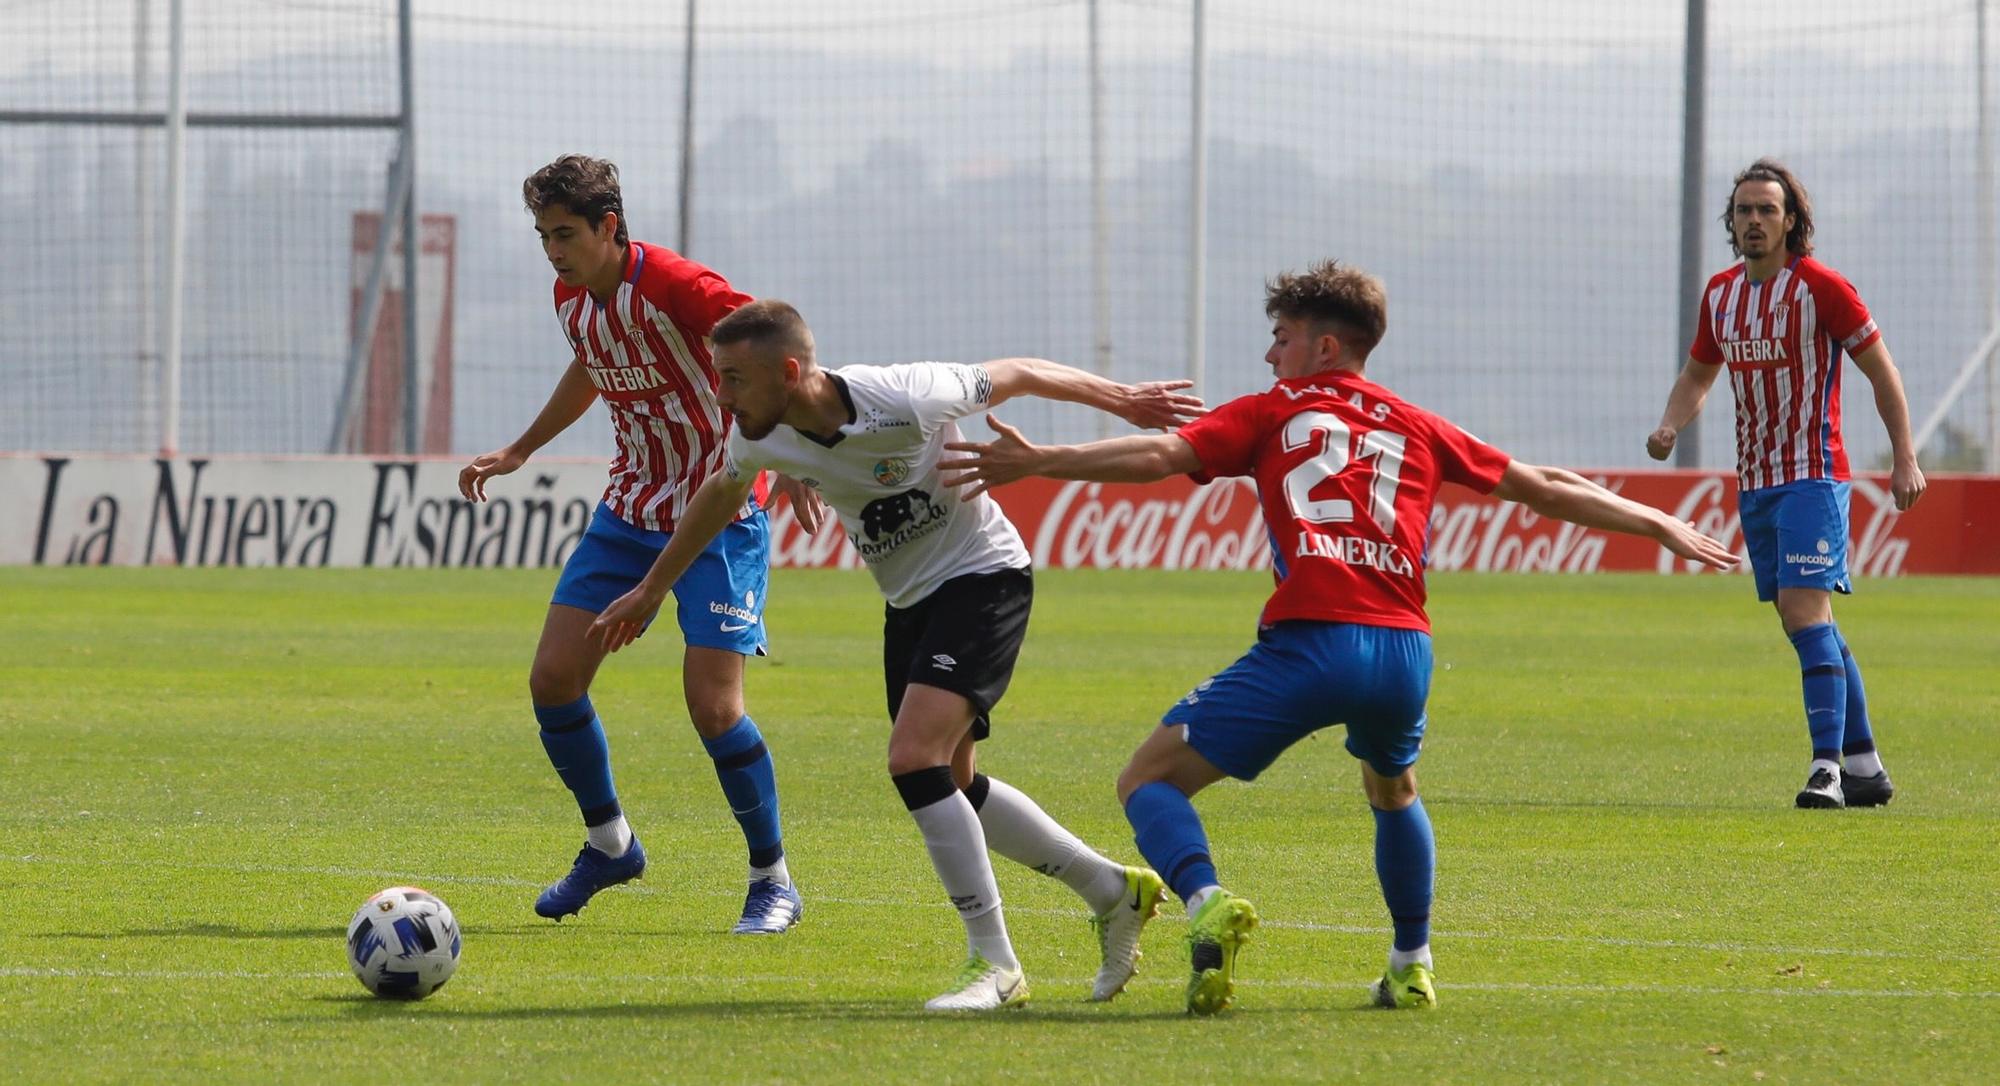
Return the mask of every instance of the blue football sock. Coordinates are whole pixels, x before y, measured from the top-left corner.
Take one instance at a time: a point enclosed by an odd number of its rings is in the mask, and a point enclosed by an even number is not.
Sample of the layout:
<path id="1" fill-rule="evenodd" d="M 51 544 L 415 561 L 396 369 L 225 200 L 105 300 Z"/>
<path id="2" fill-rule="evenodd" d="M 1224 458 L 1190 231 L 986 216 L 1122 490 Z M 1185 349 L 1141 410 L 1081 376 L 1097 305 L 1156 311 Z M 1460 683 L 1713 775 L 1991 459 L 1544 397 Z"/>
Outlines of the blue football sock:
<path id="1" fill-rule="evenodd" d="M 1846 678 L 1847 668 L 1843 665 L 1838 633 L 1833 623 L 1823 623 L 1797 630 L 1789 635 L 1797 653 L 1802 671 L 1803 694 L 1814 759 L 1840 763 L 1848 696 Z"/>
<path id="2" fill-rule="evenodd" d="M 607 737 L 587 695 L 562 706 L 534 706 L 535 715 L 541 726 L 540 737 L 551 763 L 564 783 L 575 797 L 587 827 L 611 822 L 622 814 L 612 781 Z"/>
<path id="3" fill-rule="evenodd" d="M 779 817 L 779 806 L 772 759 L 755 723 L 746 715 L 722 735 L 701 740 L 713 761 L 721 787 L 735 817 L 744 832 L 752 867 L 769 867 L 783 856 Z"/>
<path id="4" fill-rule="evenodd" d="M 1199 889 L 1219 884 L 1204 829 L 1188 796 L 1170 783 L 1155 781 L 1141 786 L 1126 800 L 1125 813 L 1134 830 L 1137 847 L 1155 871 L 1160 872 L 1183 902 Z"/>
<path id="5" fill-rule="evenodd" d="M 1417 950 L 1429 942 L 1429 917 L 1434 891 L 1435 850 L 1432 826 L 1420 799 L 1400 811 L 1385 811 L 1371 807 L 1376 826 L 1375 863 L 1384 898 L 1394 926 L 1394 948 L 1401 951 Z"/>
<path id="6" fill-rule="evenodd" d="M 1844 755 L 1864 754 L 1875 749 L 1860 670 L 1845 640 L 1835 631 L 1845 672 L 1845 713 L 1842 751 Z"/>

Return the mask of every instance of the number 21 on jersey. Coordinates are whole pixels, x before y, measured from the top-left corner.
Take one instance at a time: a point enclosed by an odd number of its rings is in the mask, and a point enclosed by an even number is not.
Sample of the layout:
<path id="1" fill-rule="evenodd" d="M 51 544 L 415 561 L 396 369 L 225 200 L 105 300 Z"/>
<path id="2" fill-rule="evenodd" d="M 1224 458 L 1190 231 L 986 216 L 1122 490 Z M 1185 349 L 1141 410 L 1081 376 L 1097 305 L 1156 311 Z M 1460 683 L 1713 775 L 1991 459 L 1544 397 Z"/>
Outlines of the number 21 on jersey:
<path id="1" fill-rule="evenodd" d="M 1367 430 L 1356 441 L 1350 427 L 1339 416 L 1325 412 L 1303 412 L 1288 419 L 1282 434 L 1282 449 L 1289 454 L 1320 443 L 1320 452 L 1290 470 L 1284 478 L 1284 494 L 1296 518 L 1314 524 L 1343 524 L 1352 522 L 1356 515 L 1353 501 L 1345 497 L 1313 499 L 1310 495 L 1317 486 L 1358 462 L 1369 472 L 1368 493 L 1369 515 L 1385 536 L 1393 537 L 1396 517 L 1395 498 L 1404 461 L 1406 435 L 1382 429 Z"/>

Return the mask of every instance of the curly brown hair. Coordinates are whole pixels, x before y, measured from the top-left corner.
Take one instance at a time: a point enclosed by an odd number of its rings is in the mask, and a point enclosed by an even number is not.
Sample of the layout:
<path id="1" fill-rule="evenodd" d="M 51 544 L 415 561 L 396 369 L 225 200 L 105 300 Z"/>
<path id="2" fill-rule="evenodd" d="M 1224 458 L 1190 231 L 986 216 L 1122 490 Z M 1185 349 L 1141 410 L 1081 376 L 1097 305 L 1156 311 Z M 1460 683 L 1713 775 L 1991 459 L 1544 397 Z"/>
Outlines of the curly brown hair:
<path id="1" fill-rule="evenodd" d="M 1794 226 L 1786 233 L 1785 244 L 1788 251 L 1797 256 L 1809 256 L 1813 251 L 1812 235 L 1814 230 L 1810 197 L 1802 183 L 1790 169 L 1773 158 L 1763 157 L 1736 175 L 1732 183 L 1721 219 L 1733 255 L 1742 255 L 1733 231 L 1732 218 L 1736 191 L 1745 181 L 1765 181 L 1778 183 L 1785 195 L 1785 213 L 1794 216 Z"/>
<path id="2" fill-rule="evenodd" d="M 579 154 L 566 154 L 538 170 L 523 182 L 524 204 L 531 213 L 538 213 L 558 206 L 585 219 L 594 231 L 608 212 L 618 215 L 614 239 L 622 247 L 629 239 L 617 167 L 612 162 Z"/>
<path id="3" fill-rule="evenodd" d="M 1386 292 L 1380 280 L 1361 269 L 1329 259 L 1312 265 L 1303 273 L 1286 272 L 1267 282 L 1265 312 L 1270 317 L 1304 321 L 1316 325 L 1330 327 L 1345 349 L 1353 351 L 1357 360 L 1365 359 L 1387 332 Z"/>

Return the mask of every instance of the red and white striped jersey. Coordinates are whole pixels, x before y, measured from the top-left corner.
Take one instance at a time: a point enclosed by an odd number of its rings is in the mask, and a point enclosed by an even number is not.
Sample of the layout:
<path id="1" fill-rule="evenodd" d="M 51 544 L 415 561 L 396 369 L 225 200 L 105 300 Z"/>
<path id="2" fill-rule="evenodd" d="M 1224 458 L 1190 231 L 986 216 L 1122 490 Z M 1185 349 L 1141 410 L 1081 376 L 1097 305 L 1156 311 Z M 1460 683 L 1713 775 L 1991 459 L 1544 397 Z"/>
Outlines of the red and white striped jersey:
<path id="1" fill-rule="evenodd" d="M 1852 285 L 1837 272 L 1808 256 L 1797 258 L 1767 282 L 1751 283 L 1741 262 L 1712 277 L 1703 293 L 1696 338 L 1689 355 L 1707 365 L 1727 364 L 1735 400 L 1739 483 L 1742 490 L 1755 490 L 1807 479 L 1847 480 L 1849 475 L 1840 426 L 1840 362 L 1843 352 L 1851 356 L 1872 346 L 1881 334 Z"/>
<path id="2" fill-rule="evenodd" d="M 733 289 L 719 274 L 666 248 L 630 241 L 618 292 L 607 304 L 599 304 L 587 290 L 555 284 L 555 311 L 578 360 L 608 408 L 619 445 L 603 500 L 623 521 L 648 530 L 672 531 L 700 483 L 720 468 L 732 419 L 716 404 L 717 375 L 706 339 L 718 320 L 751 299 Z M 748 503 L 738 517 L 753 511 Z"/>

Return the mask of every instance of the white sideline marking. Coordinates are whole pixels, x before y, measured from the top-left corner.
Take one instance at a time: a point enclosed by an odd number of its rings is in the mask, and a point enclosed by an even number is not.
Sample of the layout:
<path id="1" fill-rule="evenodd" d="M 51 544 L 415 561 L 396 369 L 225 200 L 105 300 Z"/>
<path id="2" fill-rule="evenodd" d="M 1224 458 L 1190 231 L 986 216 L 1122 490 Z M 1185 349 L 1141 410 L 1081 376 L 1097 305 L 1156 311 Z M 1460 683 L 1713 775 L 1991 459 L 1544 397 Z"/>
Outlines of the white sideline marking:
<path id="1" fill-rule="evenodd" d="M 1552 997 L 1614 995 L 1713 996 L 1989 999 L 2000 998 L 2000 991 L 1983 990 L 1959 991 L 1932 988 L 1886 989 L 1788 988 L 1784 987 L 1742 988 L 1643 984 L 1633 985 L 1594 985 L 1564 984 L 1559 987 L 1527 982 L 1445 983 L 1446 990 L 1514 993 Z M 142 980 L 278 980 L 319 981 L 347 977 L 347 973 L 332 971 L 300 971 L 296 972 L 132 970 L 12 966 L 0 968 L 0 978 L 67 980 L 82 979 Z M 822 978 L 805 975 L 719 975 L 708 973 L 642 974 L 553 974 L 534 977 L 535 985 L 559 983 L 592 985 L 627 984 L 742 986 L 753 984 L 792 984 L 807 986 Z M 1367 984 L 1306 979 L 1239 980 L 1240 987 L 1352 992 L 1358 997 L 1366 992 Z M 1088 989 L 1093 977 L 1053 978 L 1035 975 L 1036 983 L 1058 988 Z"/>
<path id="2" fill-rule="evenodd" d="M 1935 954 L 1848 947 L 1794 947 L 1725 942 L 1641 939 L 1619 937 L 1436 929 L 1434 935 L 1440 939 L 1469 939 L 1669 950 L 1695 950 L 1720 953 L 1879 958 L 1931 958 Z M 240 874 L 299 874 L 382 880 L 395 884 L 458 884 L 541 889 L 548 881 L 505 876 L 413 875 L 408 872 L 349 867 L 252 864 L 221 864 L 148 861 L 151 868 L 217 871 Z M 900 899 L 850 898 L 811 895 L 807 888 L 809 901 L 851 907 L 950 910 L 949 902 Z M 1274 929 L 1356 935 L 1389 935 L 1394 930 L 1386 926 L 1337 925 L 1308 921 L 1264 920 L 1262 926 Z M 5 862 L 89 866 L 130 866 L 124 861 L 66 858 L 34 854 L 1 856 Z M 670 893 L 735 898 L 736 890 L 655 889 L 641 882 L 618 887 L 616 893 L 661 897 Z M 1008 906 L 1014 915 L 1079 916 L 1078 910 Z M 1996 956 L 1991 953 L 1964 951 L 1957 956 L 1979 960 Z M 1171 906 L 1163 908 L 1163 920 L 1171 917 Z"/>

